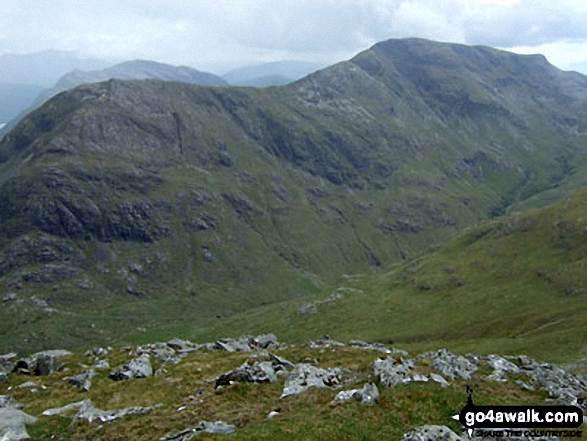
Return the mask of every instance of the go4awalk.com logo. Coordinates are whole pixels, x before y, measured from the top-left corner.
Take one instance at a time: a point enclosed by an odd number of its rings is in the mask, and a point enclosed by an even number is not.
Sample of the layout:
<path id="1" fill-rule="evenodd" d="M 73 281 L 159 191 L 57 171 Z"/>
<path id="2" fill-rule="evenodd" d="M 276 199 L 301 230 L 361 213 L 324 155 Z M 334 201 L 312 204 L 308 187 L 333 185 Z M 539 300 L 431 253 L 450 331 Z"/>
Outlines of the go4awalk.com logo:
<path id="1" fill-rule="evenodd" d="M 468 387 L 468 402 L 458 414 L 452 417 L 457 420 L 467 429 L 470 438 L 474 435 L 480 437 L 492 436 L 509 437 L 536 437 L 547 436 L 570 437 L 582 437 L 582 431 L 578 429 L 583 422 L 583 412 L 579 407 L 575 406 L 478 406 L 473 403 L 472 389 Z"/>

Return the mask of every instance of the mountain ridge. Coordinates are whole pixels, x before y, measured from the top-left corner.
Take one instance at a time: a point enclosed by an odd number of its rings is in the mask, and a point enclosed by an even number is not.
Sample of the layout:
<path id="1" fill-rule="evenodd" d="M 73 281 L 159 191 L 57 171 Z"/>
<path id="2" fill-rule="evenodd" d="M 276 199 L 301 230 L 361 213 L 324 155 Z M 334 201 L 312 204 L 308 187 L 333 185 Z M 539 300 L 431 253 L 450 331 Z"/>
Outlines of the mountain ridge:
<path id="1" fill-rule="evenodd" d="M 347 273 L 368 273 L 429 251 L 431 246 L 488 217 L 503 214 L 513 204 L 574 179 L 584 168 L 587 79 L 582 75 L 561 72 L 538 57 L 519 56 L 491 49 L 412 40 L 393 40 L 378 44 L 350 60 L 319 71 L 286 86 L 267 89 L 202 87 L 154 80 L 114 81 L 82 86 L 59 95 L 22 120 L 0 143 L 0 240 L 0 281 L 7 290 L 49 299 L 49 307 L 63 312 L 51 319 L 63 324 L 61 335 L 70 327 L 68 314 L 90 303 L 97 313 L 75 319 L 83 323 L 99 323 L 83 339 L 114 338 L 113 322 L 123 336 L 141 324 L 138 316 L 122 319 L 124 310 L 149 317 L 153 327 L 176 319 L 178 313 L 187 321 L 229 316 L 252 307 L 315 294 Z M 59 336 L 48 334 L 21 344 L 48 346 Z M 41 311 L 38 320 L 47 324 L 48 317 Z"/>

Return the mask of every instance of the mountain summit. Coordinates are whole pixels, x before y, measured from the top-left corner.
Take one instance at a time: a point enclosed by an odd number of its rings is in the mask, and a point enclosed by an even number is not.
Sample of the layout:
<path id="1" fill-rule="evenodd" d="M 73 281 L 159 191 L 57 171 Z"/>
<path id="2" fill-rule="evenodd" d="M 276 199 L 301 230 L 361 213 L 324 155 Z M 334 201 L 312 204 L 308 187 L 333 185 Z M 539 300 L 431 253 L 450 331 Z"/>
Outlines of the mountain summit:
<path id="1" fill-rule="evenodd" d="M 24 301 L 6 316 L 7 324 L 20 322 L 19 336 L 34 331 L 36 337 L 18 337 L 8 324 L 5 338 L 28 347 L 55 346 L 62 338 L 76 344 L 133 334 L 138 327 L 156 333 L 179 321 L 189 326 L 257 306 L 315 293 L 344 274 L 370 271 L 417 255 L 462 229 L 548 191 L 551 198 L 560 196 L 555 190 L 579 187 L 587 145 L 587 78 L 579 74 L 559 71 L 540 56 L 523 56 L 492 49 L 410 39 L 385 41 L 347 61 L 317 72 L 286 86 L 264 89 L 203 87 L 155 80 L 111 80 L 61 93 L 22 120 L 0 143 L 0 285 Z M 70 333 L 71 326 L 87 329 L 82 333 Z M 33 298 L 45 302 L 43 307 L 34 306 Z"/>

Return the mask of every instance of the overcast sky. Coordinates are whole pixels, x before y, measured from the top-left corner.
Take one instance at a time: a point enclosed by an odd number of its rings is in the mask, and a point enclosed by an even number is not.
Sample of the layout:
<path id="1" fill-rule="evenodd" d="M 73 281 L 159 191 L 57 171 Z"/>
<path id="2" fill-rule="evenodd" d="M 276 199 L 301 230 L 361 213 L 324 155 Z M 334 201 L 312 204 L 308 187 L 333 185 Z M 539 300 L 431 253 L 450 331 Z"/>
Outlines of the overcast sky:
<path id="1" fill-rule="evenodd" d="M 29 53 L 51 49 L 76 51 L 80 56 L 94 57 L 116 61 L 140 58 L 185 65 L 222 74 L 231 68 L 265 61 L 300 60 L 329 64 L 349 58 L 379 41 L 391 38 L 422 37 L 441 41 L 487 45 L 524 53 L 542 53 L 554 64 L 563 69 L 587 71 L 587 1 L 583 0 L 0 0 L 0 53 Z"/>

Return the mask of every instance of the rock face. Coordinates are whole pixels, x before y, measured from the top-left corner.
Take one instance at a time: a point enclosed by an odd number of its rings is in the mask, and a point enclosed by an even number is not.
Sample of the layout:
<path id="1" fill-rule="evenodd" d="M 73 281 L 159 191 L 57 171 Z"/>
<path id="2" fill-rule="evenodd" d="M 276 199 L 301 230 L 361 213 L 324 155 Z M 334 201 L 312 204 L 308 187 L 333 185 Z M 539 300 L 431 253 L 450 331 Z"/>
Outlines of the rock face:
<path id="1" fill-rule="evenodd" d="M 115 381 L 126 380 L 149 377 L 153 375 L 153 370 L 150 361 L 150 357 L 148 354 L 144 354 L 139 357 L 134 359 L 123 365 L 117 368 L 109 374 L 109 377 Z"/>

